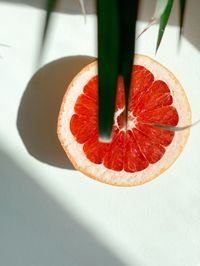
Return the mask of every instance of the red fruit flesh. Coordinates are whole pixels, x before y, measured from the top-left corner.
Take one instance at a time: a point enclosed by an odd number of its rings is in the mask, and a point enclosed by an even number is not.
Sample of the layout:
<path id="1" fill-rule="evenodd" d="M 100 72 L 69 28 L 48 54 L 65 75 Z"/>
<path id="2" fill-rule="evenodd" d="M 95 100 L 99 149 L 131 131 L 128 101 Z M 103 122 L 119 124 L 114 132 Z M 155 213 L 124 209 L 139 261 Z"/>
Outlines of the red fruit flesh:
<path id="1" fill-rule="evenodd" d="M 71 132 L 78 143 L 83 144 L 83 150 L 87 158 L 92 162 L 96 164 L 102 164 L 107 168 L 116 171 L 137 172 L 145 169 L 151 164 L 158 162 L 163 156 L 167 147 L 172 142 L 175 133 L 170 131 L 153 126 L 152 124 L 157 124 L 175 126 L 178 124 L 179 117 L 176 108 L 172 105 L 173 99 L 167 84 L 161 80 L 154 80 L 153 74 L 148 70 L 142 66 L 137 65 L 133 67 L 134 75 L 131 84 L 129 103 L 129 117 L 128 130 L 125 132 L 123 120 L 124 96 L 124 91 L 122 79 L 119 79 L 117 93 L 116 106 L 115 111 L 121 110 L 115 118 L 115 122 L 113 128 L 113 138 L 111 143 L 101 143 L 98 139 L 98 125 L 97 121 L 98 111 L 98 76 L 93 77 L 84 87 L 83 92 L 77 99 L 74 109 L 74 114 L 71 119 L 70 124 Z"/>

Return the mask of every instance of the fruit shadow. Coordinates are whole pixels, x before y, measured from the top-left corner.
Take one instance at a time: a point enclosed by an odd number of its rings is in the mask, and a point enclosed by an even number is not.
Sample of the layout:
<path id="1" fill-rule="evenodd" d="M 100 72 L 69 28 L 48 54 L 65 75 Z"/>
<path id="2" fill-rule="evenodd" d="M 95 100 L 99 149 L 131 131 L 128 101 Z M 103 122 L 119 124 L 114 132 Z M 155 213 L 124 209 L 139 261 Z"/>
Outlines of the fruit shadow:
<path id="1" fill-rule="evenodd" d="M 35 265 L 40 266 L 72 265 L 81 266 L 125 266 L 125 263 L 108 247 L 102 242 L 95 237 L 93 233 L 89 231 L 87 227 L 77 220 L 68 209 L 61 206 L 53 199 L 51 195 L 36 183 L 31 176 L 14 161 L 10 156 L 0 149 L 0 208 L 1 212 L 0 217 L 0 265 L 13 266 L 31 266 Z"/>
<path id="2" fill-rule="evenodd" d="M 95 60 L 95 58 L 87 56 L 72 56 L 60 59 L 59 59 L 47 64 L 36 72 L 29 82 L 22 97 L 18 111 L 17 120 L 17 126 L 19 134 L 28 152 L 37 159 L 45 163 L 61 168 L 74 169 L 67 157 L 61 146 L 57 136 L 57 121 L 61 103 L 67 87 L 76 74 L 85 66 Z"/>

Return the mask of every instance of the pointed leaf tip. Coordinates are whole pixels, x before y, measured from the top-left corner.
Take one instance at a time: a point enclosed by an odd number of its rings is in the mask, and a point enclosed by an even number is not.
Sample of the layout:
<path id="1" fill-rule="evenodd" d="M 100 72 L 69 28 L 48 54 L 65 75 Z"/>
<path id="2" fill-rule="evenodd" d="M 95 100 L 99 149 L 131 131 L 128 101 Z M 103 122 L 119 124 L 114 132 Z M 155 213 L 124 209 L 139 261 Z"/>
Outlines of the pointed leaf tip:
<path id="1" fill-rule="evenodd" d="M 137 39 L 152 26 L 157 23 L 160 19 L 160 18 L 164 12 L 166 8 L 168 1 L 169 0 L 157 0 L 156 3 L 156 5 L 154 13 L 152 17 L 147 25 L 142 32 L 138 35 Z"/>
<path id="2" fill-rule="evenodd" d="M 167 3 L 166 7 L 161 17 L 160 18 L 160 22 L 158 35 L 156 47 L 156 52 L 158 51 L 161 41 L 162 40 L 165 29 L 168 22 L 169 17 L 171 12 L 171 9 L 173 4 L 173 0 L 168 0 Z"/>

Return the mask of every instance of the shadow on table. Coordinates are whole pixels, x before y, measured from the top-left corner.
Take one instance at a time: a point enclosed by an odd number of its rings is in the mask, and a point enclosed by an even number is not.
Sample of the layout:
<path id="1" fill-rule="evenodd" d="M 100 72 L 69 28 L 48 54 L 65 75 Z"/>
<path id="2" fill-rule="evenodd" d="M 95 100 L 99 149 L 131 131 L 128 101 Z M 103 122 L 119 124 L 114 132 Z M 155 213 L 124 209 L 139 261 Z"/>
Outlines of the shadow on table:
<path id="1" fill-rule="evenodd" d="M 60 12 L 70 14 L 82 14 L 82 11 L 81 6 L 79 0 L 73 1 L 75 0 L 58 0 L 56 6 L 56 12 Z M 46 0 L 4 0 L 0 0 L 0 2 L 4 2 L 8 3 L 9 2 L 15 4 L 19 4 L 31 6 L 36 8 L 45 9 L 46 9 Z M 96 12 L 95 1 L 96 0 L 84 0 L 84 4 L 87 14 L 93 14 Z"/>
<path id="2" fill-rule="evenodd" d="M 56 12 L 66 13 L 71 14 L 82 14 L 82 9 L 79 0 L 58 0 L 55 8 Z M 46 0 L 0 0 L 0 2 L 10 2 L 10 3 L 26 5 L 41 9 L 46 9 Z M 96 9 L 95 4 L 96 0 L 84 0 L 84 4 L 87 14 L 92 14 L 96 13 Z"/>
<path id="3" fill-rule="evenodd" d="M 31 79 L 26 88 L 19 107 L 17 119 L 17 127 L 22 140 L 26 148 L 30 154 L 39 160 L 48 164 L 62 168 L 74 169 L 72 165 L 69 161 L 58 140 L 56 129 L 57 127 L 57 119 L 63 97 L 67 87 L 76 74 L 85 66 L 95 60 L 93 57 L 83 56 L 72 56 L 56 60 L 46 65 L 37 71 Z"/>
<path id="4" fill-rule="evenodd" d="M 32 178 L 17 165 L 7 154 L 0 150 L 0 265 L 14 266 L 62 266 L 66 265 L 73 266 L 124 266 L 125 264 L 111 251 L 80 223 L 66 210 L 53 200 L 51 196 L 34 182 Z"/>
<path id="5" fill-rule="evenodd" d="M 184 26 L 184 32 L 183 34 L 186 39 L 200 51 L 200 40 L 199 19 L 200 1 L 196 0 L 191 0 L 187 2 L 185 15 Z M 154 13 L 156 2 L 156 0 L 140 0 L 140 6 L 139 10 L 138 19 L 145 22 L 149 21 Z M 81 7 L 79 1 L 70 0 L 64 1 L 66 0 L 59 0 L 56 10 L 58 12 L 70 14 L 82 14 Z M 15 3 L 32 6 L 41 9 L 45 9 L 46 5 L 46 0 L 8 0 L 5 2 Z M 170 16 L 169 23 L 171 25 L 179 25 L 179 1 L 174 1 L 172 12 Z M 95 14 L 96 12 L 95 0 L 84 0 L 85 8 L 87 14 Z M 178 34 L 177 37 L 178 40 Z M 173 48 L 176 49 L 176 47 Z"/>

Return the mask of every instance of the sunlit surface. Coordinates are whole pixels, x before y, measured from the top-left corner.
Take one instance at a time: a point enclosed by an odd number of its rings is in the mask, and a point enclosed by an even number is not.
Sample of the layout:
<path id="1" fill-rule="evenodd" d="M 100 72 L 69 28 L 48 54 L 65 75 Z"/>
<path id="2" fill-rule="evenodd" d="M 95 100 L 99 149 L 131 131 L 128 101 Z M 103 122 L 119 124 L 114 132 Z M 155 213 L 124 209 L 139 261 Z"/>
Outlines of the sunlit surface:
<path id="1" fill-rule="evenodd" d="M 0 117 L 0 265 L 11 266 L 53 266 L 57 265 L 94 266 L 102 265 L 115 266 L 183 266 L 200 265 L 200 203 L 200 175 L 199 152 L 200 148 L 199 125 L 193 128 L 188 142 L 183 152 L 174 165 L 157 179 L 140 187 L 124 188 L 108 186 L 92 180 L 73 169 L 56 141 L 56 117 L 62 94 L 73 75 L 96 56 L 96 17 L 88 14 L 86 24 L 82 15 L 56 13 L 42 63 L 43 69 L 36 68 L 36 57 L 38 52 L 41 21 L 45 12 L 35 7 L 11 4 L 0 2 L 0 42 L 11 47 L 0 46 Z M 158 53 L 155 58 L 172 71 L 184 87 L 192 108 L 193 121 L 200 118 L 199 100 L 200 96 L 200 53 L 195 41 L 183 38 L 179 52 L 177 39 L 178 29 L 174 26 L 168 26 Z M 137 51 L 144 54 L 154 57 L 158 26 L 154 26 L 137 41 Z M 144 28 L 145 22 L 138 24 L 138 32 Z"/>

